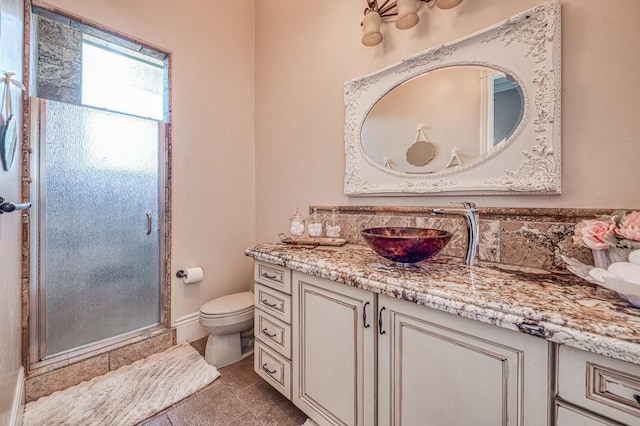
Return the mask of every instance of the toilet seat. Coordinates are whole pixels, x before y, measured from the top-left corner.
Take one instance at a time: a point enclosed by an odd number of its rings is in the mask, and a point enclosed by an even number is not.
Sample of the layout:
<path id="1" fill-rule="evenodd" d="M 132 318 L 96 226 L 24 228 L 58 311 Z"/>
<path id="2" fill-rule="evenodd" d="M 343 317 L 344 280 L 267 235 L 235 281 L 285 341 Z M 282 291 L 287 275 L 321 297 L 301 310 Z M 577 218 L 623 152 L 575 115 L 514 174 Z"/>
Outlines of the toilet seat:
<path id="1" fill-rule="evenodd" d="M 242 292 L 224 296 L 213 300 L 207 303 L 201 307 L 200 312 L 201 317 L 213 319 L 246 314 L 250 314 L 253 315 L 254 306 L 253 293 L 249 292 Z"/>

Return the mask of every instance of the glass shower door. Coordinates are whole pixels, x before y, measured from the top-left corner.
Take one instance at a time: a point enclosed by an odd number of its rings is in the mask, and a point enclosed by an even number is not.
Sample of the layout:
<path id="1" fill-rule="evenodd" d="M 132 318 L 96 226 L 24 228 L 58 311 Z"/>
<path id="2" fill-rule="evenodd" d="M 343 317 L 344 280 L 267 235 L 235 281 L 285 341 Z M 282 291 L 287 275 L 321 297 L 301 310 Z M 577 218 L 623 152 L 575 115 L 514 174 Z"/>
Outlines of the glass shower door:
<path id="1" fill-rule="evenodd" d="M 40 100 L 39 199 L 39 313 L 40 321 L 39 344 L 40 360 L 90 344 L 158 324 L 160 320 L 160 221 L 160 150 L 163 132 L 161 122 L 92 108 Z"/>

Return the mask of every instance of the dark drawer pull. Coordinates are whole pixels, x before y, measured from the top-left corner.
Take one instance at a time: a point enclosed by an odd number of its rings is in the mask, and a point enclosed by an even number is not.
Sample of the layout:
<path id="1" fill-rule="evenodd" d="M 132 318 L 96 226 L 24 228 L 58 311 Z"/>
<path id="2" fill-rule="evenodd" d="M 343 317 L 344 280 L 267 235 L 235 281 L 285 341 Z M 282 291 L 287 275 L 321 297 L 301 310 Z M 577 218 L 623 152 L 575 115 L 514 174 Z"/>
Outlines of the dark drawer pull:
<path id="1" fill-rule="evenodd" d="M 271 334 L 269 333 L 267 328 L 264 328 L 262 331 L 263 334 L 271 338 L 273 338 L 277 336 L 277 333 Z"/>
<path id="2" fill-rule="evenodd" d="M 266 272 L 265 272 L 261 274 L 263 277 L 272 280 L 274 280 L 278 278 L 277 275 L 273 274 L 270 274 Z"/>
<path id="3" fill-rule="evenodd" d="M 262 369 L 270 375 L 272 375 L 276 373 L 276 370 L 269 370 L 267 366 L 267 363 L 265 363 L 262 365 Z"/>
<path id="4" fill-rule="evenodd" d="M 638 404 L 640 404 L 640 394 L 634 394 L 633 397 Z"/>
<path id="5" fill-rule="evenodd" d="M 383 325 L 382 315 L 383 311 L 387 308 L 383 307 L 379 310 L 378 327 L 379 325 L 379 334 L 383 335 L 384 334 L 387 332 L 382 329 Z"/>
<path id="6" fill-rule="evenodd" d="M 277 308 L 277 303 L 271 303 L 269 302 L 265 299 L 264 299 L 260 302 L 267 306 L 273 308 Z"/>

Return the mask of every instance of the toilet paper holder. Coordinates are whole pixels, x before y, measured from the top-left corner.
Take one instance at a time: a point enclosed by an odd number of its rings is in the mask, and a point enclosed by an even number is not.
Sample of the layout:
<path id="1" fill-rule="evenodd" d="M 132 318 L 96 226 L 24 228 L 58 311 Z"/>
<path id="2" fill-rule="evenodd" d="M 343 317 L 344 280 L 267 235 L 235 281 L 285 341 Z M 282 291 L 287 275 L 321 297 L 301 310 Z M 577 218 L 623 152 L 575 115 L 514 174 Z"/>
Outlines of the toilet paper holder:
<path id="1" fill-rule="evenodd" d="M 178 270 L 176 274 L 176 277 L 183 280 L 184 284 L 190 284 L 197 283 L 203 280 L 204 274 L 204 269 L 200 266 L 196 266 L 198 267 L 185 268 Z"/>

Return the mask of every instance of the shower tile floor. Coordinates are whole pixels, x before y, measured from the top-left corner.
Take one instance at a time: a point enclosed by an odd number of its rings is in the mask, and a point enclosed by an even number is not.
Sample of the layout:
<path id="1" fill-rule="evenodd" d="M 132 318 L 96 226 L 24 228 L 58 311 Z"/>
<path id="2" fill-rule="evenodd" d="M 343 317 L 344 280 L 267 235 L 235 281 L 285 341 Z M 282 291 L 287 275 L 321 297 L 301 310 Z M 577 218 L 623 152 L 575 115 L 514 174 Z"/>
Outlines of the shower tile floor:
<path id="1" fill-rule="evenodd" d="M 244 360 L 229 366 L 220 369 L 221 376 L 212 383 L 189 397 L 179 402 L 139 424 L 138 426 L 209 426 L 244 425 L 249 426 L 256 425 L 301 426 L 305 421 L 307 416 L 261 378 L 253 371 L 253 355 Z"/>

